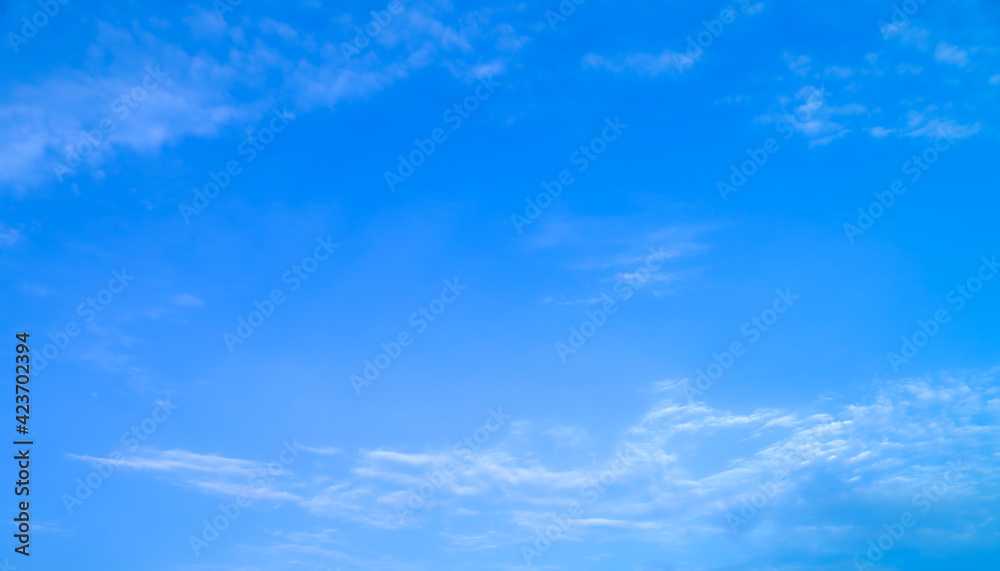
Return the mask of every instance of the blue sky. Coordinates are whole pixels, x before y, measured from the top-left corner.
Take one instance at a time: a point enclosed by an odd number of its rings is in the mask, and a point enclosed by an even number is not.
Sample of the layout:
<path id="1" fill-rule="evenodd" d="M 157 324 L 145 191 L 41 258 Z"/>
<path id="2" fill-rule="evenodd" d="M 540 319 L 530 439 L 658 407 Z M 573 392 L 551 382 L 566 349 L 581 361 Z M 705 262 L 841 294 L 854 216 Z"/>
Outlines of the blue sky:
<path id="1" fill-rule="evenodd" d="M 997 556 L 1000 278 L 995 178 L 998 34 L 996 5 L 971 1 L 803 3 L 774 0 L 708 3 L 506 2 L 95 2 L 5 2 L 0 97 L 0 254 L 3 270 L 3 331 L 32 333 L 32 557 L 4 554 L 20 569 L 263 570 L 579 569 L 610 570 L 988 569 Z"/>

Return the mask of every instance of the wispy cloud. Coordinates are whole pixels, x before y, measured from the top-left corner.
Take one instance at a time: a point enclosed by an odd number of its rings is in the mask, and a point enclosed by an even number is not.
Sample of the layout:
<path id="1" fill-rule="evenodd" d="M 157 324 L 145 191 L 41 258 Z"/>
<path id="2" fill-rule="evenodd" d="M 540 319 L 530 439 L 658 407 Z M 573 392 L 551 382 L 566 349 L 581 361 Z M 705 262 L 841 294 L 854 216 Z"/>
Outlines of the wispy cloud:
<path id="1" fill-rule="evenodd" d="M 21 234 L 15 229 L 6 227 L 0 222 L 0 247 L 7 247 L 12 246 L 18 242 L 21 238 Z"/>
<path id="2" fill-rule="evenodd" d="M 195 39 L 211 36 L 230 45 L 216 57 L 211 51 L 190 49 L 165 38 L 172 36 L 152 25 L 123 27 L 101 21 L 89 52 L 94 56 L 77 69 L 59 69 L 32 83 L 14 83 L 0 99 L 0 187 L 22 191 L 84 172 L 103 180 L 106 163 L 123 149 L 149 155 L 189 137 L 212 138 L 254 123 L 278 104 L 302 113 L 364 98 L 436 63 L 447 67 L 463 80 L 504 73 L 507 57 L 526 42 L 509 27 L 490 23 L 493 14 L 483 11 L 450 17 L 458 23 L 446 24 L 441 11 L 413 3 L 377 39 L 383 49 L 346 61 L 334 40 L 314 40 L 317 30 L 302 31 L 270 18 L 223 20 L 213 11 L 193 6 L 185 31 Z M 162 70 L 163 80 L 152 89 L 144 76 L 149 68 Z M 348 37 L 355 32 L 349 28 L 323 30 L 329 38 Z M 120 98 L 144 88 L 148 91 L 138 100 L 122 103 Z M 56 162 L 71 172 L 55 167 Z"/>
<path id="3" fill-rule="evenodd" d="M 635 537 L 658 543 L 668 537 L 702 541 L 728 532 L 724 516 L 739 508 L 743 499 L 780 470 L 791 473 L 777 487 L 766 514 L 746 530 L 750 534 L 801 536 L 795 502 L 819 493 L 818 486 L 837 494 L 840 513 L 847 507 L 869 514 L 873 505 L 892 504 L 907 505 L 911 496 L 935 477 L 936 469 L 950 459 L 960 459 L 968 474 L 961 487 L 964 497 L 996 497 L 996 471 L 992 450 L 1000 443 L 1000 391 L 989 374 L 959 377 L 948 375 L 887 382 L 865 402 L 834 405 L 827 399 L 800 411 L 761 409 L 737 413 L 716 409 L 705 403 L 669 399 L 656 404 L 630 427 L 626 427 L 614 447 L 630 459 L 632 467 L 615 485 L 609 501 L 595 503 L 573 529 L 574 538 L 609 529 L 630 530 Z M 551 438 L 577 446 L 585 433 L 578 428 L 560 427 L 538 431 L 522 426 L 517 437 L 504 440 L 462 462 L 424 510 L 423 525 L 430 525 L 436 517 L 474 517 L 485 512 L 508 522 L 506 527 L 494 528 L 487 539 L 470 527 L 467 535 L 453 537 L 455 547 L 511 545 L 548 521 L 552 510 L 561 509 L 600 475 L 600 461 L 556 468 L 540 462 L 534 448 L 542 442 L 533 436 Z M 398 527 L 391 509 L 407 489 L 420 483 L 427 470 L 443 465 L 451 456 L 446 446 L 438 450 L 418 453 L 384 449 L 358 452 L 349 478 L 317 486 L 311 476 L 288 474 L 269 492 L 268 499 L 295 504 L 316 514 L 379 527 Z M 122 467 L 183 475 L 178 482 L 208 493 L 236 494 L 246 492 L 235 478 L 204 477 L 209 474 L 246 475 L 257 466 L 257 462 L 173 450 L 115 462 Z M 857 516 L 841 522 L 832 510 L 828 515 L 847 531 L 834 541 L 846 541 L 866 531 Z M 659 384 L 659 394 L 676 389 L 678 383 Z M 112 460 L 80 456 L 81 460 L 106 463 Z"/>
<path id="4" fill-rule="evenodd" d="M 697 60 L 685 54 L 678 53 L 668 49 L 658 54 L 652 54 L 639 52 L 611 57 L 590 53 L 584 57 L 583 64 L 587 67 L 619 73 L 628 72 L 647 77 L 656 77 L 662 74 L 677 75 L 692 67 Z"/>
<path id="5" fill-rule="evenodd" d="M 183 307 L 190 308 L 203 307 L 205 302 L 195 295 L 184 293 L 186 294 L 179 294 L 174 296 L 173 299 L 174 304 Z"/>
<path id="6" fill-rule="evenodd" d="M 966 67 L 969 62 L 969 52 L 958 47 L 954 46 L 942 41 L 937 44 L 934 55 L 936 61 L 962 68 Z"/>
<path id="7" fill-rule="evenodd" d="M 173 450 L 161 451 L 149 450 L 143 455 L 119 459 L 101 458 L 88 456 L 68 455 L 72 458 L 82 461 L 104 463 L 120 468 L 126 468 L 164 472 L 197 472 L 230 475 L 250 475 L 255 468 L 259 468 L 262 464 L 244 460 L 228 458 L 216 455 L 199 454 L 182 450 Z"/>

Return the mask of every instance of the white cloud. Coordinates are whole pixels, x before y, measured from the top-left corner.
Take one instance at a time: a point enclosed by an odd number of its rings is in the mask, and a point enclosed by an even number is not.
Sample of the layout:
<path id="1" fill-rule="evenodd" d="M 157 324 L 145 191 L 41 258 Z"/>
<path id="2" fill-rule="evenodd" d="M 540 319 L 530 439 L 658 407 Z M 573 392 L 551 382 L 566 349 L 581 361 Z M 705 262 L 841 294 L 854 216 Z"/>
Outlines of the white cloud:
<path id="1" fill-rule="evenodd" d="M 979 132 L 983 127 L 978 123 L 964 124 L 941 114 L 941 110 L 936 106 L 929 106 L 920 111 L 912 110 L 907 113 L 905 127 L 900 130 L 901 134 L 910 137 L 918 137 L 935 138 L 946 136 L 956 139 L 967 138 Z"/>
<path id="2" fill-rule="evenodd" d="M 457 16 L 458 26 L 448 25 L 425 7 L 414 4 L 378 35 L 379 49 L 372 48 L 347 63 L 335 38 L 349 39 L 350 29 L 329 31 L 332 39 L 321 44 L 285 23 L 265 18 L 255 23 L 229 24 L 212 11 L 197 7 L 185 21 L 192 36 L 230 44 L 224 55 L 212 56 L 210 51 L 177 46 L 136 25 L 124 28 L 101 22 L 83 69 L 54 71 L 35 83 L 13 84 L 0 98 L 0 188 L 21 191 L 58 180 L 53 164 L 56 160 L 74 169 L 67 177 L 88 173 L 97 181 L 105 177 L 102 165 L 123 149 L 149 155 L 188 137 L 214 138 L 231 128 L 254 124 L 281 101 L 300 113 L 363 98 L 438 62 L 465 79 L 504 73 L 507 55 L 480 54 L 498 49 L 507 53 L 518 50 L 525 40 L 500 23 L 486 29 L 491 14 L 476 12 Z M 158 66 L 167 76 L 124 116 L 113 101 L 142 85 L 149 66 Z M 85 133 L 96 132 L 103 119 L 113 127 L 91 146 Z M 75 147 L 83 157 L 79 164 L 66 146 Z"/>
<path id="3" fill-rule="evenodd" d="M 191 294 L 185 294 L 174 295 L 173 302 L 177 305 L 181 307 L 193 308 L 198 307 L 204 307 L 204 302 L 200 298 Z"/>
<path id="4" fill-rule="evenodd" d="M 555 426 L 542 431 L 542 433 L 552 438 L 560 447 L 575 448 L 583 446 L 589 440 L 589 436 L 585 428 L 573 426 Z"/>
<path id="5" fill-rule="evenodd" d="M 797 75 L 804 77 L 811 71 L 811 58 L 805 55 L 801 55 L 795 56 L 788 52 L 785 52 L 783 56 L 790 70 Z"/>
<path id="6" fill-rule="evenodd" d="M 343 454 L 343 451 L 341 449 L 334 447 L 311 447 L 299 444 L 298 443 L 298 447 L 304 450 L 318 454 L 323 455 L 330 455 Z"/>
<path id="7" fill-rule="evenodd" d="M 171 450 L 163 451 L 147 450 L 143 453 L 118 459 L 102 458 L 88 456 L 68 455 L 72 458 L 85 461 L 104 463 L 120 468 L 126 468 L 164 472 L 201 472 L 230 475 L 250 475 L 259 464 L 251 461 L 228 458 L 216 455 L 199 454 L 181 450 Z"/>
<path id="8" fill-rule="evenodd" d="M 299 43 L 299 33 L 288 24 L 274 20 L 270 18 L 263 18 L 258 25 L 259 29 L 266 34 L 273 34 L 278 36 L 289 42 Z"/>
<path id="9" fill-rule="evenodd" d="M 214 10 L 208 10 L 200 6 L 193 6 L 193 14 L 184 18 L 184 22 L 196 38 L 213 37 L 219 37 L 225 34 L 228 28 L 224 19 L 219 13 Z M 158 19 L 150 23 L 157 27 L 160 27 Z"/>
<path id="10" fill-rule="evenodd" d="M 856 71 L 850 68 L 841 66 L 831 66 L 825 69 L 825 74 L 828 76 L 833 77 L 837 79 L 844 79 L 848 78 L 856 73 Z"/>
<path id="11" fill-rule="evenodd" d="M 928 41 L 931 34 L 929 30 L 920 26 L 912 24 L 913 23 L 908 21 L 897 24 L 891 24 L 882 30 L 888 40 L 888 38 L 899 38 L 900 43 L 906 46 L 914 47 L 923 50 L 929 49 Z"/>
<path id="12" fill-rule="evenodd" d="M 832 94 L 823 87 L 807 85 L 797 91 L 794 98 L 786 97 L 778 98 L 783 110 L 770 113 L 759 118 L 763 123 L 784 123 L 810 139 L 810 147 L 825 145 L 844 136 L 852 130 L 843 122 L 853 116 L 865 115 L 869 112 L 865 106 L 857 103 L 850 103 L 842 105 L 831 104 Z"/>
<path id="13" fill-rule="evenodd" d="M 687 55 L 678 53 L 668 49 L 659 54 L 635 53 L 613 57 L 608 57 L 591 53 L 587 54 L 583 60 L 585 66 L 597 69 L 602 69 L 616 73 L 628 72 L 648 77 L 656 77 L 664 73 L 674 75 L 682 73 L 693 66 L 696 60 Z"/>
<path id="14" fill-rule="evenodd" d="M 883 138 L 887 136 L 897 132 L 897 129 L 890 129 L 878 126 L 868 129 L 871 135 L 876 138 Z"/>
<path id="15" fill-rule="evenodd" d="M 969 52 L 958 47 L 950 45 L 943 41 L 938 43 L 934 53 L 935 60 L 939 62 L 963 68 L 968 64 L 969 58 Z"/>
<path id="16" fill-rule="evenodd" d="M 431 525 L 440 518 L 488 516 L 488 530 L 469 520 L 460 534 L 449 536 L 453 548 L 483 549 L 513 545 L 551 522 L 553 512 L 562 512 L 613 465 L 616 449 L 630 463 L 576 521 L 565 538 L 581 540 L 613 530 L 628 531 L 632 540 L 691 542 L 713 540 L 728 531 L 724 515 L 737 512 L 747 498 L 768 484 L 768 506 L 744 532 L 757 541 L 775 534 L 802 539 L 813 532 L 800 526 L 799 502 L 812 501 L 811 514 L 824 511 L 831 498 L 830 525 L 841 529 L 833 543 L 867 533 L 858 518 L 873 517 L 872 527 L 878 527 L 878 505 L 908 505 L 913 494 L 938 478 L 947 460 L 961 463 L 966 474 L 955 493 L 959 498 L 996 489 L 993 451 L 1000 442 L 1000 390 L 990 375 L 907 379 L 885 383 L 869 398 L 856 403 L 814 405 L 799 411 L 764 409 L 736 413 L 713 408 L 704 402 L 661 401 L 623 432 L 618 442 L 592 460 L 557 468 L 540 463 L 531 431 L 497 441 L 457 463 L 451 476 L 437 486 L 413 525 Z M 416 453 L 390 450 L 361 451 L 348 479 L 332 483 L 290 472 L 266 493 L 270 500 L 295 504 L 315 514 L 381 528 L 400 527 L 393 508 L 408 498 L 409 491 L 427 481 L 427 475 L 453 459 L 448 446 L 436 451 Z M 172 450 L 121 462 L 122 467 L 182 474 L 180 481 L 206 493 L 234 495 L 248 491 L 238 479 L 207 476 L 215 471 L 244 475 L 258 463 Z M 578 440 L 585 435 L 579 428 L 559 427 L 538 434 Z"/>
<path id="17" fill-rule="evenodd" d="M 851 131 L 850 129 L 841 129 L 835 133 L 813 140 L 809 144 L 810 148 L 818 146 L 824 146 L 830 144 L 830 143 L 843 137 Z"/>
<path id="18" fill-rule="evenodd" d="M 17 243 L 21 237 L 20 233 L 15 229 L 6 227 L 0 222 L 0 247 L 10 247 Z"/>

